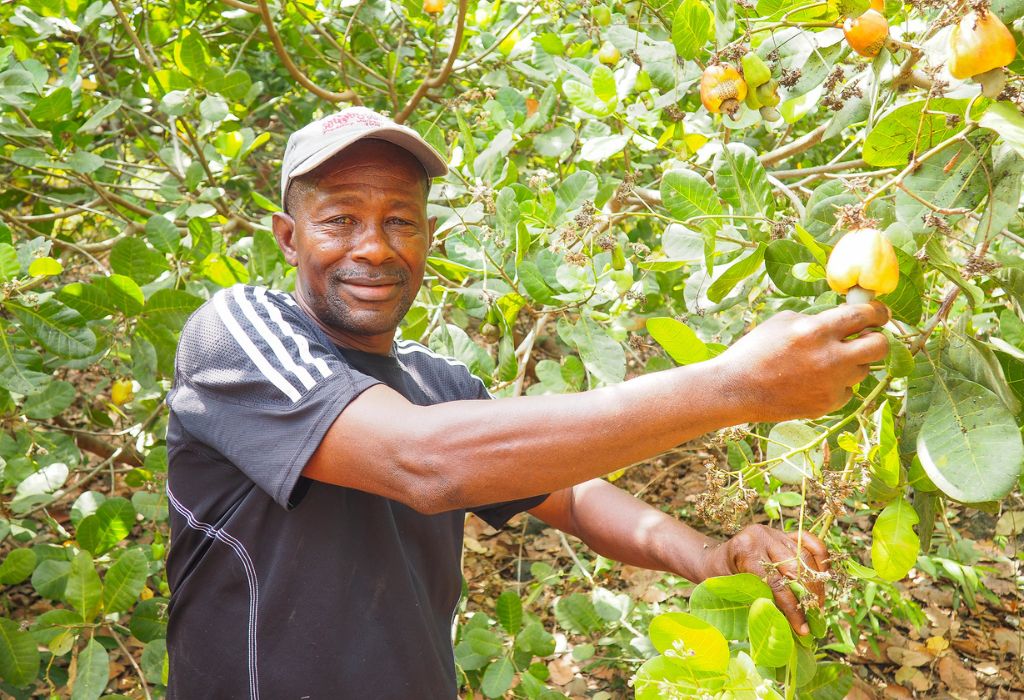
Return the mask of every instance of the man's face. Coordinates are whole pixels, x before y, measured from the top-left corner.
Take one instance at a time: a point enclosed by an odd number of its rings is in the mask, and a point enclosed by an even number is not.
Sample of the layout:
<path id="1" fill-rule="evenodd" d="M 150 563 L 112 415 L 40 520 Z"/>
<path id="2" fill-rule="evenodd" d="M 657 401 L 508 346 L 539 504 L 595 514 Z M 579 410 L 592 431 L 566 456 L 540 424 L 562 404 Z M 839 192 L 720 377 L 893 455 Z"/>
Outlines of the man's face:
<path id="1" fill-rule="evenodd" d="M 424 174 L 419 162 L 405 150 L 384 141 L 366 139 L 348 148 L 314 172 L 315 187 L 302 191 L 289 215 L 275 215 L 274 231 L 288 262 L 298 268 L 297 292 L 309 310 L 339 338 L 360 349 L 380 345 L 384 337 L 389 345 L 395 329 L 411 306 L 422 281 L 427 254 L 431 244 L 434 221 L 427 217 Z"/>

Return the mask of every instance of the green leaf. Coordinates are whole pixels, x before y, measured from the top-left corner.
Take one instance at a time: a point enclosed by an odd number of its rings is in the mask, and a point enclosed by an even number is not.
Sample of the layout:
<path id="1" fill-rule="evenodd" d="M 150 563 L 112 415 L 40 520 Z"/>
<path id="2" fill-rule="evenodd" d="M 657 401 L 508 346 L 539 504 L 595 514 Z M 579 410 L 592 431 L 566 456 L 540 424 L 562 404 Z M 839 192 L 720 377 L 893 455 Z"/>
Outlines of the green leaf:
<path id="1" fill-rule="evenodd" d="M 898 486 L 900 479 L 900 462 L 894 422 L 891 408 L 888 401 L 884 401 L 874 414 L 875 423 L 879 448 L 876 460 L 871 462 L 872 474 L 880 479 L 887 487 L 894 488 Z"/>
<path id="2" fill-rule="evenodd" d="M 914 102 L 898 107 L 885 115 L 867 135 L 863 149 L 863 158 L 871 165 L 879 167 L 902 167 L 908 164 L 911 154 L 920 154 L 963 130 L 965 122 L 963 118 L 969 101 L 939 98 Z M 946 120 L 949 115 L 960 118 L 953 124 Z"/>
<path id="3" fill-rule="evenodd" d="M 130 501 L 121 497 L 108 498 L 97 508 L 96 512 L 81 520 L 76 533 L 79 544 L 85 549 L 97 555 L 105 553 L 127 537 L 135 523 L 136 513 Z"/>
<path id="4" fill-rule="evenodd" d="M 148 219 L 144 229 L 144 235 L 147 241 L 159 252 L 171 254 L 176 252 L 180 244 L 181 236 L 176 226 L 164 215 L 154 215 Z"/>
<path id="5" fill-rule="evenodd" d="M 960 143 L 949 146 L 921 164 L 902 181 L 903 188 L 896 192 L 896 218 L 915 233 L 926 233 L 928 228 L 923 219 L 935 207 L 943 209 L 972 209 L 987 194 L 989 173 L 984 172 L 977 147 L 970 143 Z"/>
<path id="6" fill-rule="evenodd" d="M 155 639 L 166 637 L 168 599 L 159 597 L 155 597 L 140 602 L 133 610 L 129 626 L 131 634 L 142 642 L 149 642 Z"/>
<path id="7" fill-rule="evenodd" d="M 18 278 L 21 268 L 17 257 L 17 253 L 13 246 L 7 243 L 0 243 L 0 280 L 6 281 L 10 281 Z"/>
<path id="8" fill-rule="evenodd" d="M 162 289 L 153 293 L 146 302 L 143 316 L 152 321 L 172 328 L 181 328 L 189 316 L 205 302 L 202 298 L 184 291 L 175 289 Z"/>
<path id="9" fill-rule="evenodd" d="M 920 540 L 912 527 L 919 522 L 919 517 L 912 505 L 900 497 L 888 505 L 878 516 L 872 529 L 872 565 L 879 577 L 889 581 L 896 581 L 902 579 L 914 565 L 920 552 Z"/>
<path id="10" fill-rule="evenodd" d="M 203 77 L 209 62 L 209 55 L 204 42 L 198 31 L 189 29 L 185 31 L 183 38 L 175 44 L 173 52 L 175 63 L 180 71 L 194 80 L 198 80 Z"/>
<path id="11" fill-rule="evenodd" d="M 661 182 L 660 189 L 664 205 L 673 218 L 685 224 L 693 218 L 706 216 L 715 217 L 722 214 L 722 208 L 714 189 L 698 174 L 689 170 L 674 170 L 664 174 Z M 706 231 L 717 231 L 720 226 L 719 220 L 715 218 L 707 218 L 699 221 L 699 226 Z"/>
<path id="12" fill-rule="evenodd" d="M 852 670 L 850 666 L 837 662 L 819 662 L 814 676 L 809 683 L 800 689 L 800 700 L 844 700 L 852 688 L 854 680 Z"/>
<path id="13" fill-rule="evenodd" d="M 600 63 L 593 70 L 591 74 L 591 82 L 594 93 L 599 99 L 606 103 L 610 103 L 617 98 L 617 92 L 616 83 L 614 75 L 609 67 Z"/>
<path id="14" fill-rule="evenodd" d="M 592 319 L 584 316 L 579 319 L 571 328 L 571 337 L 588 372 L 595 378 L 605 384 L 614 384 L 622 381 L 625 375 L 626 367 L 625 353 L 620 343 L 610 337 L 606 331 Z"/>
<path id="15" fill-rule="evenodd" d="M 32 575 L 31 582 L 35 590 L 41 597 L 53 600 L 60 600 L 64 598 L 71 567 L 70 562 L 51 559 L 46 559 L 38 564 Z"/>
<path id="16" fill-rule="evenodd" d="M 148 572 L 148 563 L 145 554 L 139 548 L 132 548 L 124 551 L 117 560 L 108 570 L 104 580 L 103 595 L 104 613 L 127 611 L 137 600 L 145 584 Z"/>
<path id="17" fill-rule="evenodd" d="M 109 658 L 106 650 L 96 639 L 90 639 L 83 650 L 78 655 L 78 670 L 71 687 L 71 700 L 98 700 L 106 688 L 109 677 Z"/>
<path id="18" fill-rule="evenodd" d="M 746 640 L 748 635 L 747 628 L 747 622 L 749 603 L 733 600 L 729 600 L 714 593 L 705 585 L 706 581 L 695 587 L 690 596 L 690 613 L 704 620 L 714 626 L 729 640 Z"/>
<path id="19" fill-rule="evenodd" d="M 748 631 L 751 648 L 751 656 L 759 666 L 778 667 L 787 664 L 793 651 L 793 637 L 788 620 L 769 598 L 759 598 L 751 604 L 748 621 Z"/>
<path id="20" fill-rule="evenodd" d="M 201 273 L 216 284 L 222 287 L 229 287 L 239 283 L 247 283 L 249 279 L 249 273 L 245 266 L 233 257 L 214 252 L 205 257 L 198 267 Z"/>
<path id="21" fill-rule="evenodd" d="M 230 114 L 230 110 L 226 101 L 218 95 L 210 95 L 200 102 L 199 108 L 202 118 L 210 122 L 216 123 L 222 121 Z"/>
<path id="22" fill-rule="evenodd" d="M 0 617 L 0 678 L 14 686 L 22 686 L 30 684 L 36 677 L 39 668 L 40 656 L 33 638 L 28 632 L 21 631 L 19 624 L 9 619 Z"/>
<path id="23" fill-rule="evenodd" d="M 1020 476 L 1024 465 L 1024 445 L 1014 417 L 998 397 L 986 388 L 973 382 L 936 376 L 936 385 L 931 395 L 931 403 L 917 437 L 917 450 L 923 467 L 936 486 L 953 499 L 970 503 L 999 500 L 1013 488 Z"/>
<path id="24" fill-rule="evenodd" d="M 118 99 L 114 99 L 101 107 L 85 122 L 77 129 L 78 133 L 88 133 L 93 131 L 102 124 L 106 118 L 115 113 L 123 104 L 122 100 Z"/>
<path id="25" fill-rule="evenodd" d="M 694 60 L 712 36 L 712 14 L 705 4 L 700 0 L 684 0 L 677 8 L 672 20 L 672 41 L 678 55 L 685 60 Z"/>
<path id="26" fill-rule="evenodd" d="M 51 375 L 41 371 L 43 367 L 40 355 L 24 345 L 30 344 L 27 336 L 20 332 L 12 334 L 8 331 L 13 328 L 0 318 L 0 387 L 12 392 L 23 394 L 30 394 L 42 390 L 51 380 Z"/>
<path id="27" fill-rule="evenodd" d="M 238 101 L 243 99 L 252 85 L 252 80 L 246 71 L 239 69 L 232 70 L 225 75 L 219 68 L 211 67 L 204 78 L 204 86 L 208 91 L 221 94 L 232 100 Z"/>
<path id="28" fill-rule="evenodd" d="M 686 613 L 675 612 L 660 614 L 652 620 L 649 629 L 649 635 L 654 646 L 661 653 L 671 652 L 672 662 L 700 671 L 715 672 L 724 672 L 728 666 L 729 660 L 728 642 L 718 630 L 697 616 Z"/>
<path id="29" fill-rule="evenodd" d="M 663 700 L 668 697 L 689 698 L 699 698 L 712 691 L 722 688 L 727 679 L 724 672 L 712 673 L 696 672 L 691 668 L 680 665 L 673 659 L 662 655 L 648 660 L 638 669 L 634 678 L 635 700 Z"/>
<path id="30" fill-rule="evenodd" d="M 789 421 L 775 425 L 769 434 L 766 456 L 769 461 L 781 460 L 774 463 L 771 469 L 772 475 L 786 484 L 800 484 L 804 478 L 814 479 L 817 465 L 822 464 L 824 453 L 820 442 L 813 448 L 804 452 L 788 453 L 802 448 L 820 437 L 820 433 L 803 421 Z"/>
<path id="31" fill-rule="evenodd" d="M 604 622 L 597 612 L 589 597 L 580 593 L 574 593 L 558 600 L 555 606 L 555 614 L 560 626 L 575 632 L 583 634 L 590 634 L 604 627 Z"/>
<path id="32" fill-rule="evenodd" d="M 69 118 L 72 111 L 72 93 L 70 88 L 61 86 L 57 88 L 38 101 L 29 114 L 30 119 L 37 123 L 47 123 L 59 121 Z"/>
<path id="33" fill-rule="evenodd" d="M 735 262 L 717 277 L 707 290 L 708 299 L 716 303 L 721 302 L 737 284 L 759 270 L 764 259 L 765 249 L 764 244 L 760 244 L 749 254 Z"/>
<path id="34" fill-rule="evenodd" d="M 108 306 L 115 311 L 123 313 L 126 317 L 133 317 L 142 312 L 145 301 L 144 295 L 138 284 L 130 277 L 118 274 L 113 274 L 108 277 L 95 277 L 93 283 L 106 298 Z"/>
<path id="35" fill-rule="evenodd" d="M 977 122 L 980 126 L 991 130 L 1013 148 L 1020 156 L 1024 157 L 1024 115 L 1010 102 L 996 102 L 991 104 Z"/>
<path id="36" fill-rule="evenodd" d="M 31 576 L 35 568 L 37 560 L 36 554 L 32 549 L 24 548 L 15 548 L 9 552 L 0 565 L 0 584 L 11 585 L 22 583 Z"/>
<path id="37" fill-rule="evenodd" d="M 714 577 L 707 579 L 703 582 L 712 593 L 726 600 L 749 604 L 760 598 L 773 599 L 772 589 L 761 579 L 754 574 L 746 573 Z"/>
<path id="38" fill-rule="evenodd" d="M 602 100 L 597 96 L 592 88 L 576 80 L 568 80 L 563 83 L 563 91 L 571 104 L 584 112 L 600 118 L 609 116 L 614 112 L 617 105 L 617 98 L 610 103 Z"/>
<path id="39" fill-rule="evenodd" d="M 811 250 L 795 241 L 781 239 L 770 242 L 764 253 L 765 269 L 773 284 L 785 295 L 799 297 L 816 296 L 828 291 L 828 284 L 824 281 L 809 282 L 796 277 L 793 272 L 793 266 L 818 262 Z"/>
<path id="40" fill-rule="evenodd" d="M 537 264 L 529 260 L 524 260 L 517 268 L 520 283 L 530 298 L 540 304 L 551 304 L 555 302 L 553 291 L 544 278 L 543 274 Z"/>
<path id="41" fill-rule="evenodd" d="M 34 260 L 29 266 L 28 272 L 30 276 L 36 277 L 55 276 L 60 274 L 64 269 L 62 264 L 58 261 L 51 257 L 46 256 Z"/>
<path id="42" fill-rule="evenodd" d="M 506 590 L 497 599 L 496 604 L 495 615 L 504 629 L 510 634 L 514 635 L 518 632 L 522 625 L 523 613 L 522 602 L 518 594 L 510 590 Z"/>
<path id="43" fill-rule="evenodd" d="M 86 551 L 81 551 L 72 559 L 65 591 L 65 599 L 72 607 L 82 615 L 84 620 L 91 621 L 99 611 L 102 595 L 102 585 L 93 563 L 92 555 Z"/>
<path id="44" fill-rule="evenodd" d="M 72 405 L 78 393 L 76 388 L 72 383 L 60 380 L 49 382 L 42 391 L 27 396 L 22 408 L 24 414 L 30 418 L 41 420 L 47 420 L 60 414 Z"/>
<path id="45" fill-rule="evenodd" d="M 493 698 L 503 697 L 510 687 L 515 675 L 515 668 L 509 658 L 503 657 L 488 666 L 484 673 L 481 685 L 481 691 L 486 697 Z"/>
<path id="46" fill-rule="evenodd" d="M 547 632 L 539 622 L 528 622 L 516 637 L 515 646 L 536 656 L 544 657 L 554 653 L 556 646 L 554 636 Z"/>
<path id="47" fill-rule="evenodd" d="M 766 172 L 753 149 L 742 143 L 728 143 L 715 159 L 714 167 L 716 188 L 719 197 L 734 206 L 741 213 L 748 216 L 773 215 L 775 206 L 772 189 L 768 181 Z"/>
<path id="48" fill-rule="evenodd" d="M 556 212 L 556 220 L 561 220 L 561 217 L 578 209 L 587 201 L 593 202 L 598 190 L 597 179 L 593 173 L 581 170 L 574 173 L 565 179 L 558 187 L 555 194 L 557 203 Z"/>
<path id="49" fill-rule="evenodd" d="M 96 154 L 85 151 L 75 151 L 68 156 L 67 161 L 67 166 L 72 170 L 76 172 L 86 174 L 94 172 L 104 166 L 105 162 L 104 158 Z"/>
<path id="50" fill-rule="evenodd" d="M 114 272 L 128 276 L 141 285 L 149 283 L 169 269 L 166 259 L 163 255 L 151 249 L 141 240 L 137 238 L 125 238 L 118 242 L 111 251 L 110 258 L 110 265 Z"/>
<path id="51" fill-rule="evenodd" d="M 35 308 L 9 300 L 6 305 L 22 323 L 22 327 L 45 347 L 59 356 L 72 358 L 85 357 L 94 352 L 97 338 L 85 324 L 85 320 L 78 312 L 52 298 L 44 301 Z"/>
<path id="52" fill-rule="evenodd" d="M 710 352 L 705 344 L 692 329 L 676 319 L 667 317 L 655 317 L 647 320 L 646 326 L 653 339 L 660 344 L 678 365 L 685 365 L 703 361 L 710 357 Z"/>

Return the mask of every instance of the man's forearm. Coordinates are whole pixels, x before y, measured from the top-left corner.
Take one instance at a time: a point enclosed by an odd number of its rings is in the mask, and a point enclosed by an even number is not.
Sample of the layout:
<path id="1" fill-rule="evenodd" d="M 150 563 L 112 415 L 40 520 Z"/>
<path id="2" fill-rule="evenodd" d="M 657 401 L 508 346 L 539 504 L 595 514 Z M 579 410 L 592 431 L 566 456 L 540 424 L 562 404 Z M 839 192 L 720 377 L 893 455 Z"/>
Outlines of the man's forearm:
<path id="1" fill-rule="evenodd" d="M 672 572 L 697 583 L 709 576 L 728 574 L 727 570 L 710 570 L 715 560 L 706 556 L 709 549 L 719 546 L 720 542 L 699 532 L 680 521 L 632 496 L 602 479 L 596 479 L 552 495 L 549 501 L 531 510 L 533 514 L 548 523 L 578 537 L 598 554 L 626 564 L 649 569 Z"/>
<path id="2" fill-rule="evenodd" d="M 723 368 L 711 362 L 644 376 L 621 384 L 579 394 L 519 398 L 484 402 L 452 402 L 431 406 L 423 410 L 425 420 L 408 445 L 422 458 L 433 455 L 438 473 L 444 473 L 457 489 L 455 505 L 471 505 L 552 492 L 607 473 L 662 452 L 692 438 L 721 427 L 743 422 L 749 418 L 741 388 L 730 386 Z"/>

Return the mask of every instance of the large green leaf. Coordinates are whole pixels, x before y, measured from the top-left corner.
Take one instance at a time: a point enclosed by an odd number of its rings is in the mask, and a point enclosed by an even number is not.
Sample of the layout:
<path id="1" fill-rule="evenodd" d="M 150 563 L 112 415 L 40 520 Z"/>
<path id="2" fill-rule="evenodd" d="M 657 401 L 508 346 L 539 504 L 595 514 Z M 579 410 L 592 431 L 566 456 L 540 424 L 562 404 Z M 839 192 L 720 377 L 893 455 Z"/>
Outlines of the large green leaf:
<path id="1" fill-rule="evenodd" d="M 164 256 L 150 248 L 140 238 L 125 238 L 118 242 L 111 251 L 110 258 L 111 267 L 115 272 L 129 277 L 141 285 L 147 284 L 155 279 L 169 268 Z"/>
<path id="2" fill-rule="evenodd" d="M 168 599 L 155 597 L 140 602 L 133 610 L 129 626 L 132 635 L 141 641 L 147 642 L 166 636 Z"/>
<path id="3" fill-rule="evenodd" d="M 987 167 L 979 156 L 978 147 L 971 143 L 959 143 L 948 147 L 920 165 L 903 180 L 903 188 L 896 193 L 896 219 L 915 232 L 923 233 L 929 230 L 924 218 L 935 208 L 946 209 L 972 209 L 983 197 L 987 191 L 990 174 L 985 171 Z"/>
<path id="4" fill-rule="evenodd" d="M 932 401 L 917 437 L 917 449 L 922 464 L 929 477 L 947 495 L 962 502 L 977 503 L 1001 499 L 1015 486 L 1024 466 L 1024 446 L 1019 429 L 1012 414 L 998 397 L 983 386 L 970 381 L 944 378 L 937 381 L 931 396 Z"/>
<path id="5" fill-rule="evenodd" d="M 506 692 L 511 686 L 515 673 L 515 668 L 511 660 L 507 657 L 502 657 L 489 665 L 485 671 L 481 684 L 481 690 L 487 698 L 499 698 L 504 697 Z"/>
<path id="6" fill-rule="evenodd" d="M 123 612 L 129 609 L 136 601 L 145 584 L 148 571 L 147 558 L 140 548 L 131 548 L 124 551 L 117 560 L 108 570 L 104 579 L 103 592 L 104 613 Z"/>
<path id="7" fill-rule="evenodd" d="M 794 641 L 790 626 L 786 618 L 769 598 L 758 598 L 751 604 L 748 621 L 748 633 L 752 658 L 758 665 L 772 667 L 784 666 L 789 660 L 793 650 Z"/>
<path id="8" fill-rule="evenodd" d="M 41 355 L 24 346 L 29 344 L 28 338 L 22 333 L 12 333 L 8 332 L 12 327 L 0 318 L 0 387 L 9 391 L 22 394 L 30 394 L 43 390 L 51 380 L 51 375 L 42 371 L 43 367 Z"/>
<path id="9" fill-rule="evenodd" d="M 42 391 L 27 396 L 22 408 L 25 415 L 31 418 L 43 420 L 55 417 L 70 407 L 79 392 L 71 382 L 59 381 L 50 381 Z"/>
<path id="10" fill-rule="evenodd" d="M 919 101 L 897 107 L 885 115 L 868 134 L 863 147 L 863 157 L 871 165 L 879 167 L 902 167 L 907 165 L 911 154 L 920 154 L 963 130 L 964 126 L 964 114 L 969 101 L 942 98 Z M 953 121 L 946 118 L 951 115 L 959 119 Z"/>
<path id="11" fill-rule="evenodd" d="M 764 259 L 766 271 L 773 284 L 783 293 L 789 296 L 816 296 L 828 290 L 828 283 L 823 278 L 813 282 L 797 277 L 793 270 L 795 266 L 808 267 L 813 264 L 818 264 L 813 253 L 806 247 L 795 241 L 781 239 L 770 242 L 764 253 Z"/>
<path id="12" fill-rule="evenodd" d="M 724 672 L 728 666 L 729 658 L 728 643 L 724 636 L 714 627 L 699 617 L 687 613 L 673 612 L 659 615 L 650 622 L 649 635 L 652 643 L 658 651 L 669 656 L 676 664 L 700 671 L 717 673 Z"/>
<path id="13" fill-rule="evenodd" d="M 29 633 L 21 630 L 19 624 L 12 620 L 0 617 L 0 678 L 16 687 L 28 684 L 35 679 L 39 666 L 40 656 L 33 638 Z"/>
<path id="14" fill-rule="evenodd" d="M 11 301 L 6 302 L 6 305 L 22 323 L 22 327 L 45 347 L 60 356 L 74 358 L 87 356 L 94 352 L 97 338 L 85 324 L 85 319 L 78 312 L 53 298 L 44 301 L 37 306 L 31 306 Z"/>
<path id="15" fill-rule="evenodd" d="M 742 214 L 749 216 L 770 216 L 775 212 L 773 193 L 764 168 L 753 149 L 742 143 L 728 143 L 716 158 L 714 165 L 716 190 L 721 198 L 732 205 Z"/>
<path id="16" fill-rule="evenodd" d="M 750 603 L 726 599 L 712 592 L 704 581 L 691 592 L 689 612 L 714 626 L 729 640 L 745 640 L 747 636 L 747 617 Z"/>
<path id="17" fill-rule="evenodd" d="M 758 576 L 748 573 L 741 573 L 732 575 L 713 577 L 707 579 L 702 583 L 707 586 L 708 590 L 727 600 L 749 604 L 760 598 L 773 599 L 773 593 L 770 587 Z"/>
<path id="18" fill-rule="evenodd" d="M 32 575 L 38 558 L 32 549 L 24 548 L 15 548 L 9 552 L 0 565 L 0 584 L 11 585 L 20 583 L 28 579 Z"/>
<path id="19" fill-rule="evenodd" d="M 614 384 L 622 381 L 625 375 L 626 365 L 625 353 L 620 343 L 608 335 L 605 329 L 591 318 L 582 317 L 572 326 L 571 337 L 579 352 L 585 366 L 590 374 L 604 384 Z"/>
<path id="20" fill-rule="evenodd" d="M 704 230 L 717 231 L 722 222 L 717 218 L 722 212 L 722 207 L 714 190 L 703 177 L 690 170 L 672 170 L 664 174 L 661 182 L 660 189 L 664 205 L 672 217 L 684 224 L 694 218 L 691 228 L 698 226 Z M 696 220 L 695 217 L 710 217 Z"/>
<path id="21" fill-rule="evenodd" d="M 102 585 L 98 574 L 95 568 L 91 554 L 86 551 L 80 551 L 72 560 L 65 591 L 65 597 L 68 603 L 87 620 L 91 620 L 99 610 L 102 597 Z"/>
<path id="22" fill-rule="evenodd" d="M 106 688 L 109 675 L 109 658 L 106 650 L 96 639 L 90 639 L 83 650 L 78 653 L 78 670 L 72 686 L 71 700 L 98 700 Z"/>
<path id="23" fill-rule="evenodd" d="M 522 601 L 517 593 L 508 589 L 502 593 L 498 598 L 496 602 L 495 615 L 502 626 L 508 633 L 513 635 L 517 634 L 522 625 L 523 615 Z"/>
<path id="24" fill-rule="evenodd" d="M 901 580 L 914 565 L 920 552 L 920 540 L 913 527 L 921 520 L 912 505 L 900 497 L 884 508 L 877 518 L 872 529 L 872 565 L 879 577 L 891 581 Z"/>
<path id="25" fill-rule="evenodd" d="M 678 6 L 672 20 L 672 41 L 678 55 L 685 60 L 693 60 L 712 36 L 712 14 L 702 0 L 684 0 Z"/>
<path id="26" fill-rule="evenodd" d="M 707 346 L 696 334 L 691 328 L 676 319 L 667 317 L 656 317 L 646 320 L 646 327 L 652 338 L 661 345 L 673 360 L 680 365 L 690 364 L 703 361 L 710 357 L 710 352 Z"/>
<path id="27" fill-rule="evenodd" d="M 771 468 L 771 474 L 786 484 L 799 484 L 805 478 L 814 478 L 817 466 L 823 462 L 823 449 L 820 443 L 809 450 L 794 452 L 802 449 L 820 437 L 820 432 L 803 421 L 787 421 L 774 426 L 769 434 L 766 452 L 767 459 L 774 462 Z"/>
<path id="28" fill-rule="evenodd" d="M 765 248 L 764 244 L 759 244 L 753 251 L 733 263 L 720 274 L 710 286 L 707 291 L 708 299 L 716 303 L 721 302 L 732 290 L 736 285 L 760 269 L 764 260 Z"/>
<path id="29" fill-rule="evenodd" d="M 84 518 L 79 524 L 77 531 L 77 540 L 82 547 L 95 554 L 103 554 L 123 540 L 130 532 L 135 522 L 136 514 L 134 507 L 130 501 L 121 497 L 114 497 L 106 500 L 97 508 L 96 512 Z"/>
<path id="30" fill-rule="evenodd" d="M 844 700 L 853 686 L 853 673 L 850 666 L 837 662 L 820 662 L 817 666 L 816 673 L 810 682 L 799 690 L 799 700 Z"/>

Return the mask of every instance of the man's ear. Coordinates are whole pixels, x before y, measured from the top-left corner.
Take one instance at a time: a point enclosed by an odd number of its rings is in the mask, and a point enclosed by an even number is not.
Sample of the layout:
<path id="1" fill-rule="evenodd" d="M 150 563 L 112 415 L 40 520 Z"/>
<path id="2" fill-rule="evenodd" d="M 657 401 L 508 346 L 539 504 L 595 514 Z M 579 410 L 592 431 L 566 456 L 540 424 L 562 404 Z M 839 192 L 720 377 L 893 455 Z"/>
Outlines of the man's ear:
<path id="1" fill-rule="evenodd" d="M 276 240 L 287 262 L 293 266 L 297 266 L 298 254 L 294 243 L 295 229 L 295 221 L 288 213 L 277 212 L 272 215 L 272 229 Z"/>

